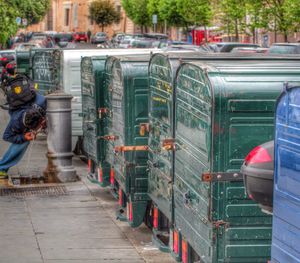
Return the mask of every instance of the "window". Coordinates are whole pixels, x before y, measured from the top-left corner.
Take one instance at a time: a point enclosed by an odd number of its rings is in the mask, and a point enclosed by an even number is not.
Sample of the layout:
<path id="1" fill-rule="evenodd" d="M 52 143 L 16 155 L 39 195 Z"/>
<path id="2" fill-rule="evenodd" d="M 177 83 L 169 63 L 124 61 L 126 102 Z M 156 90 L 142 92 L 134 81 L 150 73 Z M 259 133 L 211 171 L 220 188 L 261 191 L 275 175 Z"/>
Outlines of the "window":
<path id="1" fill-rule="evenodd" d="M 47 19 L 47 29 L 48 31 L 52 31 L 53 29 L 53 11 L 52 7 L 51 7 L 48 12 Z"/>
<path id="2" fill-rule="evenodd" d="M 65 26 L 69 26 L 70 16 L 70 10 L 71 9 L 67 8 L 65 10 Z"/>

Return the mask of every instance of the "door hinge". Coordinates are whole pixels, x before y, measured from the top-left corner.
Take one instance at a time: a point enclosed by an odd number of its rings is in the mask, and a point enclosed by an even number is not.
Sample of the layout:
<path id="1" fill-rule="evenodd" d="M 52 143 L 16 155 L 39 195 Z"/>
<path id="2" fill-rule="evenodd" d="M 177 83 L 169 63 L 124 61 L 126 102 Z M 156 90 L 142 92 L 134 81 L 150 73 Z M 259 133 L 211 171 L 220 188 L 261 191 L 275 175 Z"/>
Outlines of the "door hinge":
<path id="1" fill-rule="evenodd" d="M 99 108 L 98 111 L 99 115 L 99 119 L 101 119 L 109 115 L 112 115 L 110 113 L 112 112 L 107 108 Z"/>
<path id="2" fill-rule="evenodd" d="M 243 175 L 240 173 L 228 172 L 212 173 L 206 172 L 201 175 L 201 177 L 202 181 L 206 182 L 231 181 L 243 181 Z"/>
<path id="3" fill-rule="evenodd" d="M 99 136 L 98 139 L 101 139 L 109 141 L 115 141 L 119 139 L 119 136 L 111 135 L 106 135 L 104 136 Z"/>
<path id="4" fill-rule="evenodd" d="M 212 223 L 214 228 L 218 229 L 219 228 L 222 226 L 224 226 L 224 228 L 228 228 L 229 226 L 229 222 L 226 222 L 222 220 L 217 220 L 219 221 L 215 221 Z"/>
<path id="5" fill-rule="evenodd" d="M 166 150 L 167 151 L 175 151 L 176 149 L 176 144 L 175 139 L 171 138 L 172 139 L 164 139 L 162 142 L 162 149 Z"/>
<path id="6" fill-rule="evenodd" d="M 146 132 L 149 133 L 150 129 L 150 124 L 148 123 L 142 123 L 138 126 L 140 126 L 140 130 L 139 133 L 140 131 L 140 136 L 145 136 Z"/>
<path id="7" fill-rule="evenodd" d="M 116 153 L 126 152 L 133 151 L 147 151 L 149 147 L 150 146 L 116 146 L 114 149 Z"/>

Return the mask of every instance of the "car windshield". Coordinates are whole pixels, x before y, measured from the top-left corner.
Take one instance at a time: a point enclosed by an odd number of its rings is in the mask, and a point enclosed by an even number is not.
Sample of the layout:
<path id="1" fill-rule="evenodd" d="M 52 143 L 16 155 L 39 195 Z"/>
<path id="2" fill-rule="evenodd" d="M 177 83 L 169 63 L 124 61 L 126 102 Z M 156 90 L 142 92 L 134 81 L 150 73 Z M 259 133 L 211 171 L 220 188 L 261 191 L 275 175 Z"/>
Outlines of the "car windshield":
<path id="1" fill-rule="evenodd" d="M 278 54 L 296 54 L 300 52 L 297 52 L 297 47 L 292 45 L 273 45 L 275 46 L 271 46 L 269 50 L 269 53 Z"/>
<path id="2" fill-rule="evenodd" d="M 120 42 L 122 43 L 120 44 L 130 44 L 130 40 L 124 40 Z"/>
<path id="3" fill-rule="evenodd" d="M 106 34 L 104 33 L 97 33 L 96 36 L 106 36 Z"/>

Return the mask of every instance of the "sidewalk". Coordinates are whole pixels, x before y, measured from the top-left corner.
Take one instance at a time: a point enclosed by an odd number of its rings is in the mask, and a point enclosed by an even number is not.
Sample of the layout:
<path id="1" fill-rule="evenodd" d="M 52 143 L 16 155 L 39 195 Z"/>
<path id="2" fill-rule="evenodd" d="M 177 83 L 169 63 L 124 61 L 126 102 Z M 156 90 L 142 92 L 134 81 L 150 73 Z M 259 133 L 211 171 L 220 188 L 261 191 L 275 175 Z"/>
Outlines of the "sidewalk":
<path id="1" fill-rule="evenodd" d="M 151 231 L 144 226 L 137 229 L 130 228 L 127 223 L 116 221 L 115 216 L 115 210 L 117 203 L 107 189 L 103 189 L 90 183 L 85 177 L 87 165 L 75 157 L 74 164 L 83 181 L 61 185 L 52 190 L 50 195 L 45 191 L 36 192 L 37 188 L 33 188 L 23 198 L 21 193 L 7 193 L 0 188 L 0 218 L 1 222 L 0 229 L 0 263 L 85 263 L 118 262 L 122 263 L 149 262 L 169 263 L 174 261 L 168 254 L 162 253 L 151 244 Z M 9 173 L 40 174 L 45 169 L 47 162 L 45 155 L 46 151 L 46 140 L 36 140 L 28 150 L 26 155 L 18 167 L 13 168 Z M 9 118 L 4 110 L 0 110 L 0 129 L 1 137 Z M 8 144 L 0 140 L 0 155 L 1 157 Z"/>

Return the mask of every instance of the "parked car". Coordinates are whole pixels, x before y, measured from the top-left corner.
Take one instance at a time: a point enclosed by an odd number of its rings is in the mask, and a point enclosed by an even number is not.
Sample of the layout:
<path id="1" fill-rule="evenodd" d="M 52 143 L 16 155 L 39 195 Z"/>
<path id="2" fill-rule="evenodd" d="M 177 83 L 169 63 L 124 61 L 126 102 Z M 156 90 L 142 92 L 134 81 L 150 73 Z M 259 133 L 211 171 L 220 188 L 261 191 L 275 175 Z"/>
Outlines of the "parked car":
<path id="1" fill-rule="evenodd" d="M 72 33 L 58 33 L 54 35 L 54 40 L 56 44 L 60 42 L 73 42 L 74 39 Z"/>
<path id="2" fill-rule="evenodd" d="M 159 48 L 165 48 L 171 46 L 175 46 L 179 45 L 177 46 L 184 45 L 192 45 L 187 42 L 181 41 L 173 41 L 165 39 L 164 39 L 160 41 Z"/>
<path id="3" fill-rule="evenodd" d="M 76 42 L 80 42 L 82 41 L 87 42 L 88 38 L 86 33 L 84 32 L 76 32 L 73 37 Z"/>
<path id="4" fill-rule="evenodd" d="M 170 51 L 180 50 L 185 51 L 183 50 L 195 51 L 204 52 L 208 52 L 208 51 L 204 49 L 200 46 L 201 47 L 194 45 L 184 44 L 182 45 L 171 45 L 164 48 L 163 49 L 163 50 Z"/>
<path id="5" fill-rule="evenodd" d="M 116 33 L 118 34 L 114 34 L 112 38 L 112 43 L 116 44 L 120 44 L 120 42 L 124 39 L 125 35 L 124 33 Z"/>
<path id="6" fill-rule="evenodd" d="M 300 54 L 300 43 L 275 43 L 273 44 L 272 44 L 269 50 L 269 53 L 272 54 Z"/>
<path id="7" fill-rule="evenodd" d="M 160 42 L 160 40 L 153 38 L 154 39 L 148 38 L 138 38 L 131 41 L 131 48 L 159 48 Z"/>
<path id="8" fill-rule="evenodd" d="M 134 40 L 136 39 L 124 39 L 120 42 L 119 47 L 120 48 L 131 48 L 132 46 L 132 42 L 136 41 Z"/>
<path id="9" fill-rule="evenodd" d="M 14 48 L 16 51 L 27 51 L 34 48 L 45 48 L 45 46 L 40 42 L 32 42 L 30 43 L 18 43 L 18 45 L 15 45 Z"/>
<path id="10" fill-rule="evenodd" d="M 91 37 L 91 43 L 94 44 L 99 44 L 107 41 L 108 39 L 108 37 L 106 33 L 104 32 L 97 32 L 96 34 Z"/>
<path id="11" fill-rule="evenodd" d="M 55 45 L 54 40 L 50 35 L 40 34 L 38 35 L 33 35 L 29 42 L 32 43 L 38 43 L 47 48 L 53 48 Z"/>
<path id="12" fill-rule="evenodd" d="M 55 44 L 61 48 L 75 48 L 76 46 L 74 42 L 73 35 L 72 33 L 58 33 L 54 35 L 54 40 Z"/>
<path id="13" fill-rule="evenodd" d="M 218 52 L 231 52 L 233 48 L 240 47 L 252 47 L 256 48 L 261 47 L 257 44 L 244 43 L 234 42 L 221 42 L 216 44 L 218 48 Z"/>
<path id="14" fill-rule="evenodd" d="M 157 39 L 159 40 L 164 39 L 168 39 L 168 35 L 164 34 L 156 33 L 147 33 L 142 36 L 145 38 Z"/>
<path id="15" fill-rule="evenodd" d="M 252 47 L 236 47 L 231 50 L 231 53 L 266 53 L 268 52 L 268 48 Z"/>

